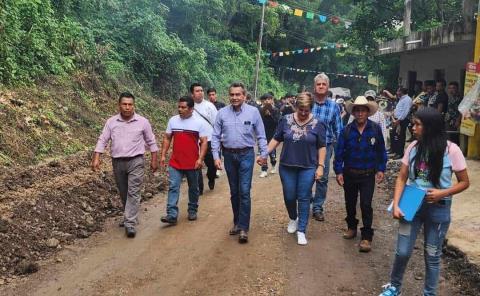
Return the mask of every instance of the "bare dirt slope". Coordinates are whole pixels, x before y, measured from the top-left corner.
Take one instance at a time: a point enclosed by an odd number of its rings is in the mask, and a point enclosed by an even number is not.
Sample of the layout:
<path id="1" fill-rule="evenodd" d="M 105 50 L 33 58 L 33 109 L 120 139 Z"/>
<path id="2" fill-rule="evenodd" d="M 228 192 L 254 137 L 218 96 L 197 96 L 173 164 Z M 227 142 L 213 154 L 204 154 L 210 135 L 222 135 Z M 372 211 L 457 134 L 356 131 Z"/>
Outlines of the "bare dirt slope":
<path id="1" fill-rule="evenodd" d="M 40 271 L 27 278 L 18 279 L 0 289 L 0 295 L 218 295 L 377 295 L 382 284 L 387 281 L 392 260 L 395 237 L 394 223 L 385 212 L 386 200 L 385 194 L 379 192 L 376 197 L 376 233 L 373 252 L 361 255 L 357 250 L 358 240 L 346 241 L 341 238 L 344 222 L 343 194 L 331 178 L 325 223 L 310 220 L 307 247 L 297 246 L 295 236 L 287 234 L 285 228 L 288 218 L 284 209 L 280 181 L 276 174 L 260 180 L 256 171 L 253 186 L 252 226 L 249 244 L 241 245 L 227 233 L 231 223 L 231 214 L 227 180 L 225 175 L 220 178 L 214 191 L 205 193 L 200 202 L 199 219 L 193 223 L 186 220 L 186 200 L 184 183 L 180 207 L 181 213 L 178 226 L 168 227 L 161 225 L 159 219 L 165 210 L 165 194 L 161 194 L 143 204 L 141 223 L 137 237 L 133 239 L 127 239 L 115 219 L 108 220 L 102 232 L 66 247 L 54 257 L 40 263 Z M 423 252 L 421 247 L 415 251 L 406 276 L 404 295 L 420 295 L 423 282 Z M 448 276 L 441 284 L 440 295 L 461 295 Z"/>

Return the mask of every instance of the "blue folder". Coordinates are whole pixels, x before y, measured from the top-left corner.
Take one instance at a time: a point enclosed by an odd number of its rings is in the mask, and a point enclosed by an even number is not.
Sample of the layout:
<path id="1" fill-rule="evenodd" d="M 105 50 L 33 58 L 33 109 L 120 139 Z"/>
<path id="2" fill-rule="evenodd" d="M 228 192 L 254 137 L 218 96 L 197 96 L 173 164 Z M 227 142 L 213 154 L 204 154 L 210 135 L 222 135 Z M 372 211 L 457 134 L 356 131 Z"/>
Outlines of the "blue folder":
<path id="1" fill-rule="evenodd" d="M 405 185 L 403 192 L 400 198 L 399 204 L 399 208 L 400 208 L 404 215 L 404 220 L 408 221 L 412 221 L 414 217 L 421 205 L 426 194 L 426 190 L 417 187 L 412 185 Z M 388 208 L 388 210 L 390 213 L 393 209 L 393 201 Z"/>

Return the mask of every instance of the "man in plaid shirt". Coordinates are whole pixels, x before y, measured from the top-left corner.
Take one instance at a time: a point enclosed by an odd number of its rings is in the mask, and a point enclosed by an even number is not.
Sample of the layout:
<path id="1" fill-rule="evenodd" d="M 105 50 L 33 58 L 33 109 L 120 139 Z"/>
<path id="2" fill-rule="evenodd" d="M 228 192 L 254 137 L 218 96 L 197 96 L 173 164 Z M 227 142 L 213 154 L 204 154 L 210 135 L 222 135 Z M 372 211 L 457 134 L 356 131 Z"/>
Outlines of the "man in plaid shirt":
<path id="1" fill-rule="evenodd" d="M 347 215 L 346 219 L 348 229 L 343 236 L 346 240 L 356 238 L 358 221 L 356 218 L 356 210 L 358 197 L 360 194 L 360 204 L 363 226 L 361 229 L 361 241 L 359 245 L 359 251 L 368 253 L 371 249 L 371 243 L 373 236 L 372 222 L 373 218 L 372 200 L 375 187 L 375 181 L 380 182 L 383 180 L 387 160 L 387 156 L 381 127 L 376 123 L 368 119 L 378 111 L 378 105 L 373 101 L 368 101 L 364 96 L 360 96 L 355 99 L 354 103 L 346 103 L 346 111 L 353 115 L 355 119 L 352 123 L 348 124 L 342 134 L 339 138 L 335 150 L 334 170 L 336 174 L 337 183 L 344 188 Z"/>
<path id="2" fill-rule="evenodd" d="M 327 96 L 329 85 L 329 77 L 323 73 L 319 73 L 314 79 L 314 91 L 315 103 L 312 112 L 315 118 L 326 124 L 326 146 L 327 152 L 324 166 L 324 173 L 323 177 L 316 181 L 316 188 L 313 200 L 312 210 L 313 212 L 313 218 L 318 221 L 324 221 L 323 206 L 326 199 L 326 195 L 328 186 L 329 164 L 332 156 L 335 144 L 343 128 L 343 124 L 341 118 L 341 111 L 337 103 Z"/>

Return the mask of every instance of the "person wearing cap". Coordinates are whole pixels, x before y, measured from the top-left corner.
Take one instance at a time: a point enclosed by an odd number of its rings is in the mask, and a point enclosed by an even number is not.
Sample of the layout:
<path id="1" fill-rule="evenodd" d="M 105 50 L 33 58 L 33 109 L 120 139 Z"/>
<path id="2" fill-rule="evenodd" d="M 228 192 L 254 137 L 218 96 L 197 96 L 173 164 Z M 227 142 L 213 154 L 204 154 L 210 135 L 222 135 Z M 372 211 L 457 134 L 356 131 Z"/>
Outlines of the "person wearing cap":
<path id="1" fill-rule="evenodd" d="M 260 99 L 261 102 L 260 113 L 264 126 L 267 142 L 270 142 L 274 135 L 277 128 L 278 123 L 280 119 L 280 113 L 278 109 L 274 105 L 274 97 L 268 93 L 261 96 Z M 271 169 L 270 174 L 276 174 L 276 164 L 277 162 L 276 151 L 274 148 L 269 154 L 270 159 Z M 261 169 L 260 178 L 264 178 L 268 176 L 268 165 L 266 162 Z"/>
<path id="2" fill-rule="evenodd" d="M 334 170 L 336 174 L 337 183 L 344 188 L 344 192 L 347 215 L 345 219 L 348 227 L 347 231 L 343 234 L 343 238 L 348 239 L 354 239 L 357 235 L 357 226 L 359 221 L 356 218 L 356 206 L 358 197 L 360 194 L 360 207 L 362 215 L 361 241 L 359 245 L 359 251 L 364 252 L 370 252 L 374 231 L 372 228 L 373 214 L 372 201 L 375 185 L 375 181 L 380 182 L 383 180 L 386 167 L 387 157 L 382 131 L 380 126 L 368 118 L 377 112 L 378 106 L 375 102 L 369 101 L 363 96 L 358 96 L 353 103 L 347 101 L 346 108 L 347 112 L 353 115 L 355 119 L 344 128 L 338 139 L 337 145 L 335 149 Z"/>
<path id="3" fill-rule="evenodd" d="M 386 146 L 388 136 L 388 132 L 387 128 L 386 121 L 384 114 L 378 110 L 378 107 L 377 110 L 371 117 L 370 115 L 368 119 L 376 123 L 381 127 L 384 140 Z M 364 95 L 368 101 L 375 102 L 376 94 L 377 93 L 373 90 L 367 90 Z M 349 119 L 348 123 L 351 123 L 354 119 L 354 115 L 352 114 Z"/>
<path id="4" fill-rule="evenodd" d="M 283 116 L 294 113 L 295 111 L 294 105 L 295 103 L 295 95 L 291 94 L 292 93 L 287 93 L 284 99 L 284 101 L 281 107 L 280 108 L 280 112 L 282 116 Z"/>
<path id="5" fill-rule="evenodd" d="M 418 95 L 414 98 L 413 103 L 417 106 L 417 110 L 423 107 L 427 106 L 428 103 L 435 93 L 435 81 L 431 80 L 426 80 L 423 85 L 425 89 L 424 91 L 423 91 Z"/>

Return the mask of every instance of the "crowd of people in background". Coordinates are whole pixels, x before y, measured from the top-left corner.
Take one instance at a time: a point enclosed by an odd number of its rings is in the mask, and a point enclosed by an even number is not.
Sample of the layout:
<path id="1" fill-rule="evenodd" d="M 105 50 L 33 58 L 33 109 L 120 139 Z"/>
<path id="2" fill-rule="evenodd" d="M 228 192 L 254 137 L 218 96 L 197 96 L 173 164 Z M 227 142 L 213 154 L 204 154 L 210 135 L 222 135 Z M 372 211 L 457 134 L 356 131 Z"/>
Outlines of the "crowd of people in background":
<path id="1" fill-rule="evenodd" d="M 308 244 L 306 233 L 310 214 L 317 221 L 324 221 L 331 159 L 337 183 L 343 188 L 346 213 L 344 239 L 353 239 L 357 236 L 359 221 L 356 214 L 357 203 L 360 199 L 361 220 L 359 252 L 370 252 L 372 248 L 374 212 L 372 206 L 375 184 L 383 181 L 388 158 L 401 161 L 402 165 L 396 183 L 392 207 L 393 217 L 399 220 L 397 247 L 389 285 L 385 285 L 381 296 L 399 296 L 403 276 L 420 227 L 424 224 L 426 273 L 424 295 L 435 295 L 438 283 L 441 246 L 449 225 L 452 196 L 466 189 L 469 185 L 465 160 L 457 144 L 460 115 L 457 108 L 461 100 L 458 83 L 450 82 L 447 88 L 445 80 L 417 82 L 411 95 L 405 87 L 399 87 L 394 94 L 384 89 L 379 97 L 374 90 L 368 90 L 354 100 L 344 97 L 333 97 L 328 76 L 321 72 L 313 79 L 312 92 L 289 93 L 277 100 L 274 93 L 265 93 L 257 103 L 241 82 L 232 83 L 228 89 L 229 105 L 217 99 L 217 89 L 208 88 L 205 97 L 203 85 L 195 82 L 190 86 L 188 95 L 180 97 L 177 101 L 178 114 L 169 119 L 163 138 L 160 159 L 154 134 L 148 120 L 135 113 L 135 97 L 130 93 L 121 93 L 118 103 L 119 113 L 108 119 L 97 144 L 92 162 L 92 169 L 99 170 L 101 156 L 110 141 L 114 175 L 124 208 L 124 217 L 120 224 L 125 230 L 127 237 L 135 238 L 140 199 L 140 189 L 143 182 L 145 148 L 151 151 L 151 170 L 156 171 L 159 165 L 168 171 L 169 184 L 166 212 L 160 221 L 174 226 L 178 220 L 181 181 L 185 176 L 188 186 L 188 221 L 198 220 L 199 198 L 204 192 L 204 178 L 202 169 L 205 164 L 209 190 L 214 190 L 218 171 L 225 170 L 228 181 L 233 221 L 229 235 L 238 236 L 238 243 L 247 243 L 249 238 L 251 207 L 251 187 L 255 162 L 261 166 L 260 179 L 279 173 L 286 210 L 289 220 L 286 231 L 296 235 L 299 246 Z M 412 184 L 426 191 L 425 198 L 413 221 L 406 221 L 398 203 L 405 184 Z M 412 143 L 405 149 L 408 131 Z M 283 148 L 278 159 L 276 150 L 281 143 Z M 452 184 L 451 175 L 456 174 L 458 184 Z"/>

